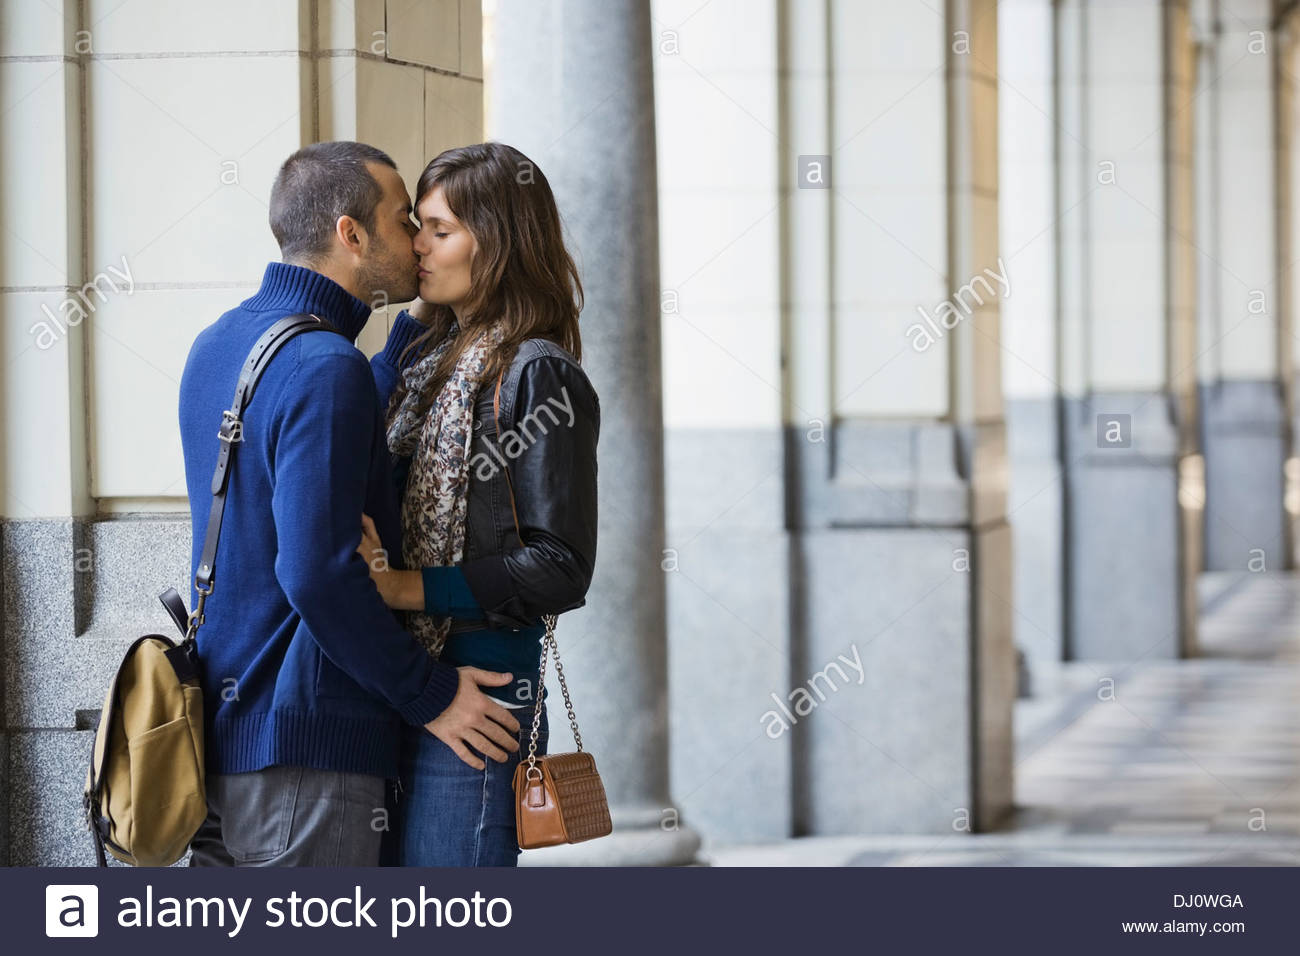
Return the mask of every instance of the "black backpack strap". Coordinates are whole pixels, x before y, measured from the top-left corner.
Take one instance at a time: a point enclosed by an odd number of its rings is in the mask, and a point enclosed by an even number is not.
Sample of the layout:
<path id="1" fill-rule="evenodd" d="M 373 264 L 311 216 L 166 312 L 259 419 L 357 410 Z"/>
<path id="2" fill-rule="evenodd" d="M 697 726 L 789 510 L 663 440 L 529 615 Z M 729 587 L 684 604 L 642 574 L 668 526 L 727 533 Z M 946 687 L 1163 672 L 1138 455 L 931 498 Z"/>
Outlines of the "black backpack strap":
<path id="1" fill-rule="evenodd" d="M 204 545 L 199 560 L 194 582 L 199 598 L 193 614 L 189 616 L 186 638 L 192 637 L 203 620 L 202 610 L 206 598 L 213 590 L 215 561 L 219 542 L 230 476 L 238 446 L 242 439 L 242 416 L 264 372 L 280 349 L 300 333 L 317 330 L 338 332 L 332 325 L 315 315 L 297 314 L 280 319 L 259 339 L 250 352 L 242 369 L 230 408 L 224 412 L 218 435 L 221 445 L 211 487 L 213 497 Z M 169 604 L 164 595 L 164 603 Z"/>
<path id="2" fill-rule="evenodd" d="M 168 588 L 160 596 L 160 600 L 166 609 L 182 635 L 186 634 L 188 627 L 188 610 L 184 600 L 175 588 Z"/>

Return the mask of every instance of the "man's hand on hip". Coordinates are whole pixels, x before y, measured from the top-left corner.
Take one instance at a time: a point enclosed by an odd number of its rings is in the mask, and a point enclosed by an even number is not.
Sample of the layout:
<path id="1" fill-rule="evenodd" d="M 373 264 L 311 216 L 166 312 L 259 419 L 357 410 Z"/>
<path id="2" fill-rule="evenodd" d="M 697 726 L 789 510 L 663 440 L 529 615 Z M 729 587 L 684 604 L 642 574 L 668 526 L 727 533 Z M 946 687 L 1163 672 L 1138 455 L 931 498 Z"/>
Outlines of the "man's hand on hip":
<path id="1" fill-rule="evenodd" d="M 479 771 L 485 769 L 485 762 L 470 751 L 469 746 L 498 762 L 505 762 L 510 754 L 519 750 L 517 736 L 520 726 L 509 710 L 481 690 L 481 686 L 503 686 L 513 681 L 513 676 L 469 667 L 459 667 L 460 686 L 452 704 L 437 718 L 425 725 L 427 730 L 450 747 L 463 762 Z"/>

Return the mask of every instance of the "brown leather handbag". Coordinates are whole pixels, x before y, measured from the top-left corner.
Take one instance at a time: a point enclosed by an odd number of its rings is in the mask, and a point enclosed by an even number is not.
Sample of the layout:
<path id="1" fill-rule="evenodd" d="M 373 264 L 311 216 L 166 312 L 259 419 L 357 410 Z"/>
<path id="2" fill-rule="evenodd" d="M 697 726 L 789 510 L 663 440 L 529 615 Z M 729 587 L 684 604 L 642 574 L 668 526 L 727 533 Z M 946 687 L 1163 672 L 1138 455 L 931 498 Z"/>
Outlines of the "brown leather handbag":
<path id="1" fill-rule="evenodd" d="M 584 750 L 555 639 L 556 615 L 545 615 L 546 629 L 528 755 L 516 768 L 513 780 L 516 803 L 517 839 L 522 850 L 567 843 L 575 843 L 608 835 L 613 829 L 605 791 L 593 756 Z M 543 702 L 542 697 L 548 651 L 554 654 L 556 669 L 577 748 L 576 752 L 540 756 L 536 754 Z"/>
<path id="2" fill-rule="evenodd" d="M 543 615 L 546 629 L 542 650 L 528 756 L 516 768 L 512 783 L 515 795 L 517 838 L 521 850 L 568 843 L 576 843 L 608 835 L 613 830 L 605 791 L 592 754 L 584 751 L 555 636 L 557 615 Z M 540 756 L 536 754 L 543 703 L 543 689 L 548 652 L 554 654 L 556 671 L 563 694 L 577 752 Z M 517 535 L 523 544 L 508 466 L 505 473 Z M 498 377 L 494 399 L 494 419 L 500 436 L 499 407 L 503 370 Z"/>

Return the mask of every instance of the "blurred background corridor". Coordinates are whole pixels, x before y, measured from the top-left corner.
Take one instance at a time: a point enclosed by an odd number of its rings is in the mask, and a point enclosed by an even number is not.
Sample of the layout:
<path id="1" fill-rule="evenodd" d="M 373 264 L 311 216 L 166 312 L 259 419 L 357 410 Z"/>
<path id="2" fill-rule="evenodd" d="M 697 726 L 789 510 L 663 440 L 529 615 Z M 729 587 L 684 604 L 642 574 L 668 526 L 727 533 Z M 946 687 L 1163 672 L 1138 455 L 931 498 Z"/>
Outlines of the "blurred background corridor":
<path id="1" fill-rule="evenodd" d="M 1016 708 L 1016 812 L 1002 830 L 978 835 L 813 838 L 774 845 L 723 849 L 714 858 L 717 865 L 1126 866 L 1209 866 L 1294 865 L 1300 861 L 1300 582 L 1289 574 L 1245 578 L 1211 572 L 1200 577 L 1202 654 L 1189 661 L 1136 661 L 1117 672 L 1112 706 L 1097 706 L 1098 666 L 1080 660 L 1059 666 L 1060 693 L 1022 700 Z"/>

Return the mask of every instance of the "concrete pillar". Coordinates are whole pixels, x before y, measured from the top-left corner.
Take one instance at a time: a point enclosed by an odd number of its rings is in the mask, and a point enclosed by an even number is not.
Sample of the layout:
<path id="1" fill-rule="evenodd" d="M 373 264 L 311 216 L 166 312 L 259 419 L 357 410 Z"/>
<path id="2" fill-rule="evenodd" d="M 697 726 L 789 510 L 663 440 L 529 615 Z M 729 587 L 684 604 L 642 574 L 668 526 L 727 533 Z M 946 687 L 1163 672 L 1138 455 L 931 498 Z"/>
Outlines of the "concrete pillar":
<path id="1" fill-rule="evenodd" d="M 777 0 L 745 0 L 745 30 L 736 30 L 738 6 L 720 3 L 700 11 L 687 0 L 656 0 L 652 7 L 659 198 L 667 535 L 663 569 L 667 584 L 671 793 L 688 821 L 711 843 L 767 842 L 791 835 L 792 735 L 768 739 L 761 717 L 772 706 L 771 693 L 791 687 L 790 609 L 792 594 L 786 507 L 782 313 L 781 137 L 783 121 L 810 118 L 804 100 L 794 116 L 783 117 L 780 107 L 785 43 Z M 824 77 L 809 80 L 826 90 Z"/>
<path id="2" fill-rule="evenodd" d="M 1050 689 L 1064 654 L 1063 609 L 1063 496 L 1059 433 L 1060 390 L 1058 365 L 1057 294 L 1056 166 L 1054 148 L 1056 114 L 1052 0 L 1001 0 L 998 7 L 1000 222 L 1000 255 L 1015 278 L 1014 294 L 1001 303 L 1003 363 L 1009 458 L 1008 519 L 1013 530 L 1017 649 L 1025 656 L 1027 684 L 1020 692 L 1041 693 Z"/>
<path id="3" fill-rule="evenodd" d="M 1284 403 L 1278 245 L 1278 141 L 1275 87 L 1278 77 L 1279 38 L 1273 33 L 1271 0 L 1249 0 L 1218 8 L 1214 34 L 1217 75 L 1209 94 L 1215 101 L 1213 122 L 1215 243 L 1201 259 L 1202 267 L 1216 270 L 1218 297 L 1211 315 L 1200 384 L 1206 483 L 1205 536 L 1206 567 L 1211 570 L 1274 570 L 1291 566 L 1283 503 L 1284 462 L 1287 456 L 1289 426 Z"/>
<path id="4" fill-rule="evenodd" d="M 1300 91 L 1297 87 L 1296 72 L 1300 67 L 1300 9 L 1291 5 L 1277 30 L 1279 68 L 1277 72 L 1278 174 L 1278 225 L 1279 261 L 1278 284 L 1279 358 L 1287 419 L 1290 428 L 1285 475 L 1284 505 L 1289 535 L 1285 552 L 1294 567 L 1297 560 L 1296 547 L 1300 539 L 1300 457 L 1296 457 L 1295 436 L 1300 433 L 1300 394 L 1295 374 L 1300 366 L 1300 340 L 1296 334 L 1295 307 L 1300 301 L 1300 270 L 1296 267 L 1300 254 L 1300 217 L 1294 206 L 1300 195 Z"/>
<path id="5" fill-rule="evenodd" d="M 1179 366 L 1191 365 L 1197 383 L 1207 379 L 1214 360 L 1208 345 L 1216 340 L 1215 327 L 1222 272 L 1210 258 L 1218 242 L 1218 220 L 1215 197 L 1219 161 L 1215 147 L 1218 101 L 1212 92 L 1218 73 L 1214 15 L 1215 0 L 1192 0 L 1188 7 L 1192 43 L 1193 103 L 1192 114 L 1193 252 L 1194 292 L 1193 325 L 1190 335 L 1196 354 L 1189 358 L 1184 354 Z M 1185 423 L 1194 447 L 1181 461 L 1179 496 L 1183 515 L 1183 560 L 1189 580 L 1205 569 L 1205 422 L 1201 388 L 1193 387 Z M 1200 619 L 1199 597 L 1188 587 L 1184 604 L 1184 622 Z M 1181 650 L 1186 657 L 1199 653 L 1199 639 L 1193 628 L 1185 627 Z"/>
<path id="6" fill-rule="evenodd" d="M 614 815 L 615 834 L 602 840 L 526 855 L 529 863 L 678 864 L 692 861 L 700 839 L 680 821 L 669 794 L 665 584 L 661 564 L 665 542 L 663 424 L 660 352 L 658 238 L 650 12 L 648 2 L 577 0 L 541 5 L 522 0 L 503 0 L 496 10 L 491 137 L 514 145 L 538 163 L 553 187 L 584 281 L 586 304 L 583 316 L 584 362 L 603 401 L 600 453 L 600 552 L 587 607 L 564 617 L 558 630 L 585 742 L 598 759 Z M 562 711 L 554 712 L 552 746 L 557 752 L 569 747 Z"/>
<path id="7" fill-rule="evenodd" d="M 86 378 L 87 327 L 64 303 L 78 300 L 83 283 L 89 282 L 82 201 L 86 184 L 82 125 L 87 59 L 76 47 L 85 5 L 66 0 L 36 7 L 6 2 L 0 10 L 0 861 L 12 865 L 78 862 L 59 842 L 79 813 L 80 763 L 87 734 L 66 733 L 75 729 L 74 699 L 85 658 L 95 650 L 76 644 L 77 581 L 73 556 L 80 545 L 80 519 L 91 510 L 84 384 Z M 45 815 L 63 813 L 64 834 L 52 835 Z M 42 732 L 33 728 L 58 728 L 66 732 Z"/>
<path id="8" fill-rule="evenodd" d="M 1014 656 L 1011 635 L 1010 533 L 1005 518 L 1006 461 L 999 359 L 999 305 L 997 142 L 997 8 L 992 2 L 949 2 L 939 30 L 931 10 L 832 0 L 826 20 L 802 4 L 787 11 L 789 140 L 781 151 L 787 179 L 789 435 L 794 643 L 792 686 L 782 705 L 794 711 L 796 833 L 950 832 L 993 827 L 1011 807 Z"/>
<path id="9" fill-rule="evenodd" d="M 1181 0 L 1070 2 L 1058 6 L 1057 36 L 1060 125 L 1058 129 L 1061 299 L 1061 361 L 1067 501 L 1067 642 L 1069 657 L 1120 660 L 1184 653 L 1195 621 L 1187 612 L 1194 582 L 1185 533 L 1187 505 L 1179 493 L 1180 476 L 1195 444 L 1189 416 L 1194 378 L 1193 263 L 1189 253 L 1193 188 L 1190 173 L 1192 98 L 1192 48 L 1186 6 Z"/>

